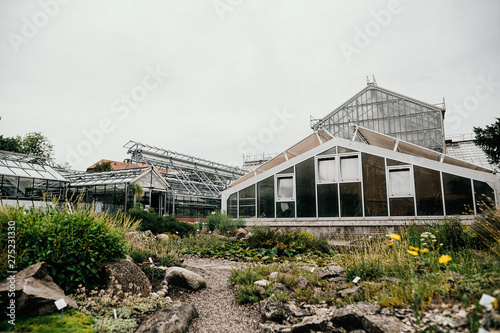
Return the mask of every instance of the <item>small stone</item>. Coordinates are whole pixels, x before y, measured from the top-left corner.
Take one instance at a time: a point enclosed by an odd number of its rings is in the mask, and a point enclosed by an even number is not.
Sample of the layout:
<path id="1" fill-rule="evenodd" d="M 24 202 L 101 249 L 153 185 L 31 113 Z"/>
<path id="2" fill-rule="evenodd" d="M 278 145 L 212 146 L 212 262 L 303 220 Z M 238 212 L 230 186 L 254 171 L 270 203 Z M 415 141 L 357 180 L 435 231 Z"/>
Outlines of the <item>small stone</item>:
<path id="1" fill-rule="evenodd" d="M 270 281 L 271 281 L 275 280 L 277 276 L 279 273 L 277 272 L 273 272 L 271 273 L 270 273 L 268 277 Z"/>
<path id="2" fill-rule="evenodd" d="M 154 299 L 160 296 L 159 295 L 159 294 L 154 292 L 152 293 L 151 294 L 151 298 Z"/>
<path id="3" fill-rule="evenodd" d="M 162 290 L 159 291 L 158 290 L 156 294 L 160 297 L 165 297 L 166 293 Z"/>
<path id="4" fill-rule="evenodd" d="M 301 275 L 298 279 L 298 280 L 295 287 L 297 288 L 304 289 L 306 288 L 309 283 L 307 279 L 306 279 L 302 276 Z"/>
<path id="5" fill-rule="evenodd" d="M 264 287 L 264 288 L 268 286 L 271 283 L 267 280 L 262 279 L 262 280 L 255 281 L 254 284 L 258 286 Z"/>

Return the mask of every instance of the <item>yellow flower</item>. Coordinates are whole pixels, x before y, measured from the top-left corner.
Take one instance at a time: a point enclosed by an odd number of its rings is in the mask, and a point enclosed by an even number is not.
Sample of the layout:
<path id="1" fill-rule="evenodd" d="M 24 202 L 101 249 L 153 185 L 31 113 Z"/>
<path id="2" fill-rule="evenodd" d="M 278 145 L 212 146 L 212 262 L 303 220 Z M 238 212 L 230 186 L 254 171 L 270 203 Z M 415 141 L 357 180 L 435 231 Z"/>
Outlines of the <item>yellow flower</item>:
<path id="1" fill-rule="evenodd" d="M 439 260 L 438 260 L 440 264 L 446 264 L 453 259 L 452 258 L 452 257 L 448 255 L 444 255 L 440 256 Z"/>
<path id="2" fill-rule="evenodd" d="M 411 255 L 414 256 L 418 256 L 419 255 L 417 251 L 408 250 L 407 252 Z"/>
<path id="3" fill-rule="evenodd" d="M 417 247 L 409 246 L 410 249 L 414 251 L 419 251 L 419 248 Z"/>
<path id="4" fill-rule="evenodd" d="M 394 245 L 394 243 L 392 242 L 385 244 L 390 247 L 393 247 Z"/>
<path id="5" fill-rule="evenodd" d="M 492 303 L 493 307 L 496 309 L 498 309 L 499 305 L 498 301 L 496 298 Z"/>
<path id="6" fill-rule="evenodd" d="M 388 236 L 392 239 L 400 241 L 401 240 L 401 236 L 397 234 L 389 234 Z"/>
<path id="7" fill-rule="evenodd" d="M 427 249 L 420 249 L 420 252 L 423 254 L 429 252 L 429 250 Z"/>

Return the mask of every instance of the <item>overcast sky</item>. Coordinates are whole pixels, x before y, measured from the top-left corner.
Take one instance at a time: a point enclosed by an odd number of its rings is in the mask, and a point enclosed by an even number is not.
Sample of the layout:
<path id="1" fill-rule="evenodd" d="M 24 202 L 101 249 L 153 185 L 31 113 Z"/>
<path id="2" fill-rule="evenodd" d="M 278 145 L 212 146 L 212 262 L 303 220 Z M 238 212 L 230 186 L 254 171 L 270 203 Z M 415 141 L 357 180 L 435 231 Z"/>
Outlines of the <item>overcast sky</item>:
<path id="1" fill-rule="evenodd" d="M 375 75 L 378 85 L 431 104 L 441 103 L 445 97 L 447 109 L 445 124 L 446 134 L 471 133 L 473 126 L 486 126 L 500 116 L 500 1 L 297 1 L 209 0 L 205 1 L 55 0 L 26 1 L 1 0 L 0 8 L 0 134 L 7 136 L 24 135 L 30 132 L 43 132 L 55 146 L 56 159 L 60 163 L 69 162 L 74 169 L 84 169 L 100 159 L 122 160 L 128 157 L 124 144 L 132 140 L 224 163 L 241 164 L 243 153 L 272 153 L 284 150 L 311 133 L 309 117 L 322 118 L 365 87 L 367 75 Z"/>

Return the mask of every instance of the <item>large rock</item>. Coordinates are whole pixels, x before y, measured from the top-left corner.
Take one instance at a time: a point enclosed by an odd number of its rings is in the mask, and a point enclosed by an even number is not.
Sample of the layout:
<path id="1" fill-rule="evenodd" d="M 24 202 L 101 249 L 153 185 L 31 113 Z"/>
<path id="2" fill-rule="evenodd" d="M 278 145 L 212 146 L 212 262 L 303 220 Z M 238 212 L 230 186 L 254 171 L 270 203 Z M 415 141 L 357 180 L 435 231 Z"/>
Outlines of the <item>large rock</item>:
<path id="1" fill-rule="evenodd" d="M 241 239 L 245 238 L 248 233 L 247 230 L 243 229 L 244 228 L 240 228 L 238 229 L 237 229 L 235 233 L 235 237 L 238 239 Z"/>
<path id="2" fill-rule="evenodd" d="M 158 234 L 157 237 L 158 241 L 168 242 L 169 238 L 170 237 L 166 234 Z"/>
<path id="3" fill-rule="evenodd" d="M 289 308 L 282 303 L 281 301 L 277 300 L 267 300 L 261 308 L 261 316 L 263 321 L 271 321 L 281 323 L 290 315 L 292 314 Z"/>
<path id="4" fill-rule="evenodd" d="M 201 289 L 206 287 L 206 283 L 205 279 L 201 276 L 195 273 L 184 268 L 178 267 L 170 267 L 166 270 L 165 279 L 170 285 L 176 285 L 185 288 L 195 290 Z"/>
<path id="5" fill-rule="evenodd" d="M 188 328 L 192 320 L 198 317 L 197 309 L 191 304 L 186 304 L 178 303 L 171 306 L 163 308 L 149 316 L 144 320 L 135 333 L 181 333 L 188 332 Z"/>
<path id="6" fill-rule="evenodd" d="M 335 277 L 337 277 L 343 274 L 345 272 L 344 271 L 343 267 L 335 265 L 331 266 L 325 267 L 323 269 L 318 272 L 318 276 L 323 279 Z"/>
<path id="7" fill-rule="evenodd" d="M 145 274 L 136 264 L 125 259 L 114 261 L 105 265 L 101 276 L 103 281 L 104 287 L 109 293 L 116 295 L 119 297 L 123 297 L 126 292 L 134 295 L 140 294 L 143 296 L 148 297 L 152 291 L 151 283 Z"/>
<path id="8" fill-rule="evenodd" d="M 334 311 L 330 319 L 335 327 L 341 327 L 349 331 L 361 329 L 369 333 L 401 333 L 411 331 L 410 327 L 406 325 L 399 319 L 394 316 L 381 315 L 381 309 L 379 306 L 365 302 L 360 302 L 358 303 L 350 304 L 343 308 Z"/>
<path id="9" fill-rule="evenodd" d="M 78 307 L 75 301 L 65 296 L 64 291 L 55 283 L 49 274 L 45 262 L 40 262 L 29 267 L 19 272 L 15 275 L 2 280 L 0 283 L 0 299 L 10 305 L 11 299 L 8 294 L 15 290 L 15 314 L 17 317 L 22 315 L 35 316 L 40 316 L 52 313 L 58 311 L 54 303 L 57 300 L 63 298 L 69 307 L 77 309 Z"/>

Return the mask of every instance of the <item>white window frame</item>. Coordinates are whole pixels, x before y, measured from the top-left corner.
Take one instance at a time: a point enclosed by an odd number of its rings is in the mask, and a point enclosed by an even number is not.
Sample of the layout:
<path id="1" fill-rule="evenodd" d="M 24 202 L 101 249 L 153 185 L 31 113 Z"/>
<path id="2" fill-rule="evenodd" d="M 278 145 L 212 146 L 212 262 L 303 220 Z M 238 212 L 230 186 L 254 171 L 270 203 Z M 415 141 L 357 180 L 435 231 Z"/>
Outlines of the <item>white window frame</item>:
<path id="1" fill-rule="evenodd" d="M 295 202 L 296 192 L 295 176 L 292 172 L 288 174 L 276 174 L 275 177 L 275 194 L 276 202 Z M 282 178 L 291 178 L 292 180 L 292 197 L 283 198 L 279 198 L 279 191 L 278 187 L 279 181 Z"/>
<path id="2" fill-rule="evenodd" d="M 340 183 L 344 183 L 361 182 L 362 178 L 361 174 L 362 170 L 361 159 L 361 154 L 359 153 L 344 153 L 342 154 L 338 154 L 337 173 L 338 182 Z M 355 178 L 344 178 L 342 177 L 341 166 L 341 162 L 342 158 L 355 158 L 353 157 L 357 158 L 358 169 L 357 172 L 357 177 Z"/>
<path id="3" fill-rule="evenodd" d="M 315 171 L 316 177 L 316 184 L 330 184 L 337 183 L 338 181 L 338 158 L 336 154 L 331 154 L 333 155 L 324 155 L 316 156 L 315 161 L 315 167 L 316 173 Z M 335 162 L 334 175 L 334 179 L 332 180 L 320 180 L 319 177 L 319 165 L 321 160 L 332 160 L 332 158 Z"/>
<path id="4" fill-rule="evenodd" d="M 388 197 L 391 198 L 406 198 L 415 197 L 414 174 L 412 165 L 399 165 L 397 166 L 387 166 L 386 169 L 386 175 L 387 189 Z M 391 171 L 395 171 L 396 170 L 405 170 L 409 171 L 409 177 L 410 193 L 392 193 L 391 188 L 392 188 L 390 175 Z"/>

